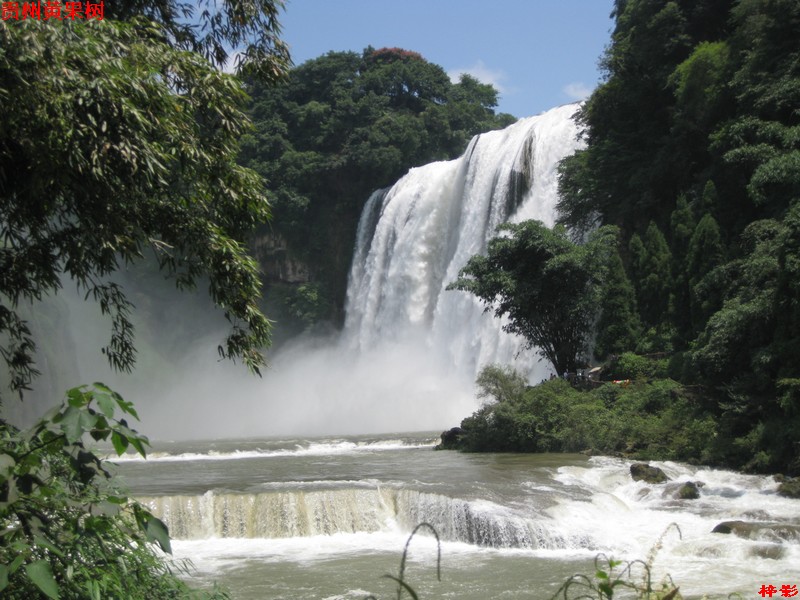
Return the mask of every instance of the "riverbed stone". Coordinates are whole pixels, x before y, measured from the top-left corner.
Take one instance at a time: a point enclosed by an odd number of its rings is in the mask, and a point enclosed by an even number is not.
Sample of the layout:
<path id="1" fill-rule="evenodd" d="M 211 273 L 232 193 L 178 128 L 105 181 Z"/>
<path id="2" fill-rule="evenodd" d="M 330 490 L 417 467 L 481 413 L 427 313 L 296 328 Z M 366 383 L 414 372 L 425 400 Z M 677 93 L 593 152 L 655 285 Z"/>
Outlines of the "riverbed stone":
<path id="1" fill-rule="evenodd" d="M 663 497 L 669 497 L 680 500 L 691 500 L 698 499 L 700 496 L 699 488 L 703 486 L 701 482 L 688 481 L 678 484 L 671 484 L 665 492 Z"/>
<path id="2" fill-rule="evenodd" d="M 719 524 L 713 528 L 712 533 L 732 534 L 745 539 L 786 542 L 795 543 L 800 543 L 800 525 L 781 523 L 758 523 L 742 521 L 726 521 Z"/>
<path id="3" fill-rule="evenodd" d="M 777 560 L 784 558 L 786 554 L 786 547 L 780 544 L 773 543 L 771 544 L 760 544 L 750 548 L 749 554 L 754 557 L 766 559 Z"/>
<path id="4" fill-rule="evenodd" d="M 630 466 L 630 472 L 634 481 L 644 481 L 651 484 L 663 483 L 669 480 L 665 473 L 660 468 L 652 466 L 646 463 L 635 463 Z"/>
<path id="5" fill-rule="evenodd" d="M 780 484 L 778 488 L 778 494 L 785 497 L 800 499 L 800 478 L 785 478 Z"/>
<path id="6" fill-rule="evenodd" d="M 687 500 L 698 499 L 700 496 L 699 487 L 696 482 L 688 481 L 682 484 L 677 493 L 677 498 Z"/>

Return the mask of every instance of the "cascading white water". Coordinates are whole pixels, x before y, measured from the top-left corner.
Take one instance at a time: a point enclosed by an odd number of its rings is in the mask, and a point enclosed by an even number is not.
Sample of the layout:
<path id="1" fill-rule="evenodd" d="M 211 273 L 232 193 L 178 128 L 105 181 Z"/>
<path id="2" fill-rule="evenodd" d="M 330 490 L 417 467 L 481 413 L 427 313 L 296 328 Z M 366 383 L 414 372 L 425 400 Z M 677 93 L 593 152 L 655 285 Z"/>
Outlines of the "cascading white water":
<path id="1" fill-rule="evenodd" d="M 654 485 L 631 479 L 629 461 L 616 458 L 536 454 L 513 455 L 433 452 L 429 433 L 397 437 L 388 435 L 302 439 L 261 439 L 166 443 L 152 460 L 130 457 L 119 464 L 120 474 L 133 485 L 133 494 L 168 524 L 177 558 L 190 558 L 210 581 L 219 579 L 243 589 L 242 600 L 269 598 L 363 598 L 379 573 L 393 572 L 410 534 L 420 522 L 432 524 L 441 540 L 443 587 L 427 587 L 424 571 L 436 564 L 436 542 L 424 529 L 411 545 L 412 581 L 424 587 L 426 597 L 457 597 L 466 599 L 551 597 L 559 585 L 575 572 L 594 574 L 597 554 L 623 561 L 650 560 L 654 584 L 670 573 L 686 598 L 726 598 L 730 592 L 753 598 L 762 584 L 795 585 L 800 555 L 800 532 L 796 501 L 777 494 L 778 483 L 771 478 L 667 462 L 655 463 L 671 481 Z M 699 499 L 679 499 L 677 489 L 686 481 L 697 482 Z M 261 582 L 280 580 L 279 588 L 264 590 Z M 718 527 L 724 524 L 740 524 L 728 534 Z M 309 578 L 319 579 L 309 592 Z"/>
<path id="2" fill-rule="evenodd" d="M 569 539 L 556 532 L 552 520 L 542 516 L 525 515 L 493 503 L 471 501 L 406 489 L 361 486 L 353 488 L 316 490 L 290 490 L 252 494 L 208 492 L 204 495 L 144 497 L 138 498 L 166 523 L 172 536 L 177 539 L 238 538 L 264 538 L 275 539 L 353 533 L 400 531 L 408 533 L 419 523 L 425 522 L 434 526 L 441 540 L 461 542 L 489 548 L 545 549 L 581 548 L 581 540 L 576 535 Z"/>
<path id="3" fill-rule="evenodd" d="M 551 226 L 555 219 L 558 162 L 580 147 L 573 117 L 579 105 L 572 104 L 556 108 L 538 116 L 522 120 L 504 130 L 485 133 L 473 139 L 464 155 L 457 160 L 429 164 L 412 170 L 388 190 L 375 192 L 365 207 L 360 224 L 348 288 L 345 334 L 350 344 L 360 352 L 368 352 L 383 344 L 414 340 L 418 351 L 430 353 L 471 378 L 486 363 L 514 364 L 525 341 L 501 331 L 501 322 L 483 311 L 483 306 L 467 293 L 445 290 L 472 255 L 483 252 L 501 222 L 538 219 Z M 537 367 L 533 351 L 516 362 L 532 379 L 544 377 L 546 366 Z"/>

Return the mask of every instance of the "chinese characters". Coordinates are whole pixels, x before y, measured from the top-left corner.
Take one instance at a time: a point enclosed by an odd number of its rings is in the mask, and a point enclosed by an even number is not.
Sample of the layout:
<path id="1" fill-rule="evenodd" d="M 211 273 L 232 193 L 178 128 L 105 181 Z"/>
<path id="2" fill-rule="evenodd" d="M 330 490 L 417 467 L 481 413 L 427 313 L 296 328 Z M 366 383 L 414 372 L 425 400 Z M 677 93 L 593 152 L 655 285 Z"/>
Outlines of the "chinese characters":
<path id="1" fill-rule="evenodd" d="M 61 20 L 91 19 L 104 20 L 104 1 L 94 2 L 67 1 L 63 3 L 59 0 L 39 0 L 35 2 L 3 1 L 0 17 L 3 21 L 32 19 L 37 20 L 48 20 L 52 19 Z"/>
<path id="2" fill-rule="evenodd" d="M 798 588 L 796 584 L 794 585 L 783 584 L 778 588 L 771 584 L 762 585 L 758 593 L 763 598 L 771 598 L 774 596 L 787 598 L 798 596 Z"/>

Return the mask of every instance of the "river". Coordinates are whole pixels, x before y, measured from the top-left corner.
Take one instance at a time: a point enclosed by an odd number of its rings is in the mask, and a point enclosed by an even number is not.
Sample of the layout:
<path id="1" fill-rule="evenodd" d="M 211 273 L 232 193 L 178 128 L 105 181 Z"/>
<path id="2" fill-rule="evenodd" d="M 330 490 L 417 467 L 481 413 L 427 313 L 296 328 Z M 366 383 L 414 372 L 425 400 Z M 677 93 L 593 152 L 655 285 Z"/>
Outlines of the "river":
<path id="1" fill-rule="evenodd" d="M 204 587 L 218 581 L 238 600 L 393 597 L 396 587 L 384 574 L 397 575 L 405 542 L 417 523 L 431 523 L 441 538 L 441 581 L 436 580 L 437 544 L 431 535 L 422 531 L 411 541 L 405 579 L 425 598 L 504 599 L 549 598 L 572 573 L 593 574 L 593 561 L 600 553 L 621 560 L 646 559 L 661 537 L 661 546 L 653 564 L 655 582 L 670 573 L 686 598 L 723 597 L 737 591 L 745 598 L 757 598 L 761 585 L 800 585 L 800 546 L 798 540 L 746 539 L 710 532 L 722 520 L 797 521 L 799 502 L 777 496 L 774 479 L 666 462 L 656 462 L 674 482 L 701 481 L 699 500 L 674 500 L 674 484 L 649 485 L 631 480 L 628 460 L 560 454 L 470 454 L 432 450 L 438 436 L 432 433 L 299 439 L 273 438 L 157 443 L 147 461 L 127 456 L 118 461 L 119 474 L 130 490 L 170 526 L 175 558 L 193 561 L 193 582 Z"/>

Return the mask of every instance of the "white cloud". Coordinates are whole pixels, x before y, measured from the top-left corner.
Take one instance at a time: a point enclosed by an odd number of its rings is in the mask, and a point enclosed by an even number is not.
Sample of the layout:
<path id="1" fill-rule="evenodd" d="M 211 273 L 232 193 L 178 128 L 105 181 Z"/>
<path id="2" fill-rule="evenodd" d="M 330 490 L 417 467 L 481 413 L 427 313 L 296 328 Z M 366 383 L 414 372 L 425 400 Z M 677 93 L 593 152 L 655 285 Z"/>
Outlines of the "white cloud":
<path id="1" fill-rule="evenodd" d="M 577 101 L 585 99 L 592 93 L 593 89 L 581 82 L 573 82 L 566 85 L 561 91 L 568 96 L 571 100 L 575 100 Z"/>
<path id="2" fill-rule="evenodd" d="M 501 70 L 494 70 L 488 67 L 482 60 L 478 60 L 472 67 L 453 69 L 448 71 L 448 75 L 453 83 L 457 83 L 459 81 L 461 74 L 465 73 L 474 77 L 484 84 L 491 84 L 498 92 L 502 93 L 508 91 L 502 82 L 507 79 L 506 73 Z"/>

